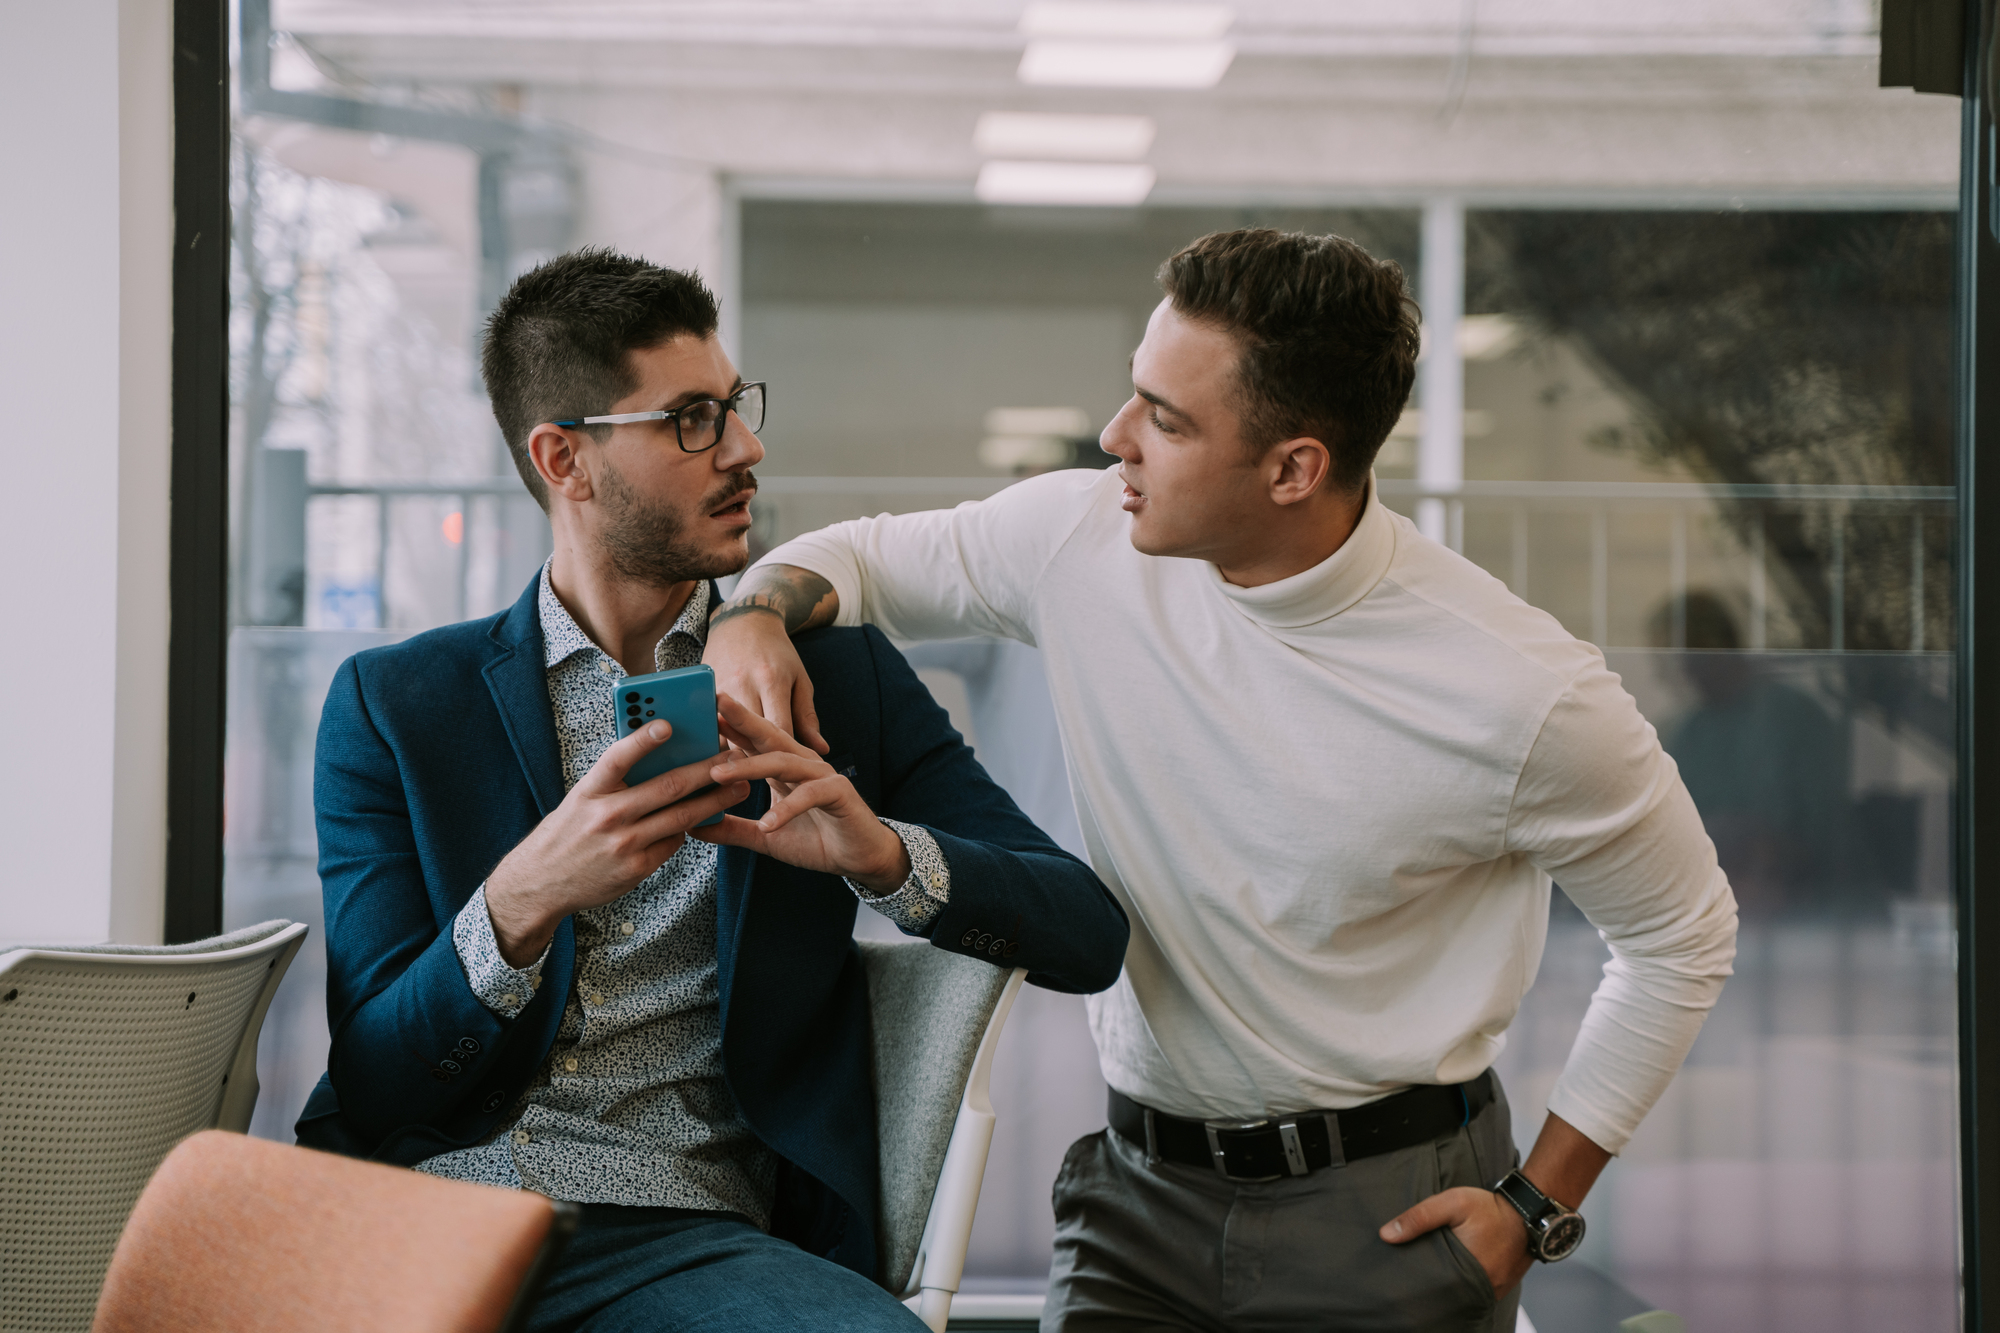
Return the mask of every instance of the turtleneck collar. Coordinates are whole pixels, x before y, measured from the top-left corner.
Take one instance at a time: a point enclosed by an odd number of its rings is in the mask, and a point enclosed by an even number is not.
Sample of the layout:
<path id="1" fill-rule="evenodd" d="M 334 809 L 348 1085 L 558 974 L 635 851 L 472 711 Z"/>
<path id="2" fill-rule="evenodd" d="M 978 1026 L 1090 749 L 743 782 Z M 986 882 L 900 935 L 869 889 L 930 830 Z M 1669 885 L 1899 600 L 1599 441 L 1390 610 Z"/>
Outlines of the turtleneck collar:
<path id="1" fill-rule="evenodd" d="M 1359 520 L 1347 540 L 1325 560 L 1295 575 L 1249 589 L 1228 583 L 1214 564 L 1204 563 L 1214 587 L 1250 618 L 1276 629 L 1296 629 L 1328 620 L 1360 601 L 1386 575 L 1395 552 L 1396 530 L 1376 495 L 1375 480 L 1371 473 Z"/>

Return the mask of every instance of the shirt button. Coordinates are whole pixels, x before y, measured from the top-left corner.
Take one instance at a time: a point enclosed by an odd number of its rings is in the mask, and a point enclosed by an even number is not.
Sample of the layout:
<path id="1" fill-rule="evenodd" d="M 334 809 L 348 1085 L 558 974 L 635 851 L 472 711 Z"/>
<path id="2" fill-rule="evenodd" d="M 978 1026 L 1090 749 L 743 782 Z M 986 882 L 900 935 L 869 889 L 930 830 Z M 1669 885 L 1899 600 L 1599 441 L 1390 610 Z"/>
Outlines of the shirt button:
<path id="1" fill-rule="evenodd" d="M 620 934 L 626 936 L 631 936 L 635 931 L 635 924 L 630 921 L 625 921 L 620 924 L 619 929 Z"/>
<path id="2" fill-rule="evenodd" d="M 500 998 L 502 1005 L 506 1007 L 513 1007 L 519 1003 L 519 995 L 515 992 L 511 991 L 503 994 Z"/>
<path id="3" fill-rule="evenodd" d="M 600 669 L 606 676 L 615 676 L 618 672 L 618 667 L 613 663 L 609 661 L 600 662 Z"/>
<path id="4" fill-rule="evenodd" d="M 929 877 L 929 885 L 932 889 L 941 890 L 946 887 L 947 880 L 945 874 L 941 871 L 932 871 Z"/>
<path id="5" fill-rule="evenodd" d="M 532 1136 L 528 1131 L 516 1129 L 511 1135 L 512 1141 L 517 1145 L 528 1145 L 532 1140 Z"/>
<path id="6" fill-rule="evenodd" d="M 601 1006 L 604 1002 L 604 996 L 599 992 L 592 992 L 587 996 L 586 1003 L 594 1007 Z"/>
<path id="7" fill-rule="evenodd" d="M 579 1061 L 573 1057 L 564 1059 L 563 1066 L 566 1072 L 574 1073 L 579 1069 Z"/>

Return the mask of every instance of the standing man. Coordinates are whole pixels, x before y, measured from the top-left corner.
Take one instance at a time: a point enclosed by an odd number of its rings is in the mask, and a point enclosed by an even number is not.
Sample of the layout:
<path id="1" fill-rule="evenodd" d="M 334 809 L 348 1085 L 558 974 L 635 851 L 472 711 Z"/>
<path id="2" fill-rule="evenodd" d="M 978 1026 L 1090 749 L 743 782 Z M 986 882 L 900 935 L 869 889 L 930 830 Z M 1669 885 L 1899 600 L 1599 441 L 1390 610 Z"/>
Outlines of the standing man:
<path id="1" fill-rule="evenodd" d="M 482 366 L 497 419 L 526 485 L 551 518 L 555 553 L 509 611 L 356 655 L 336 672 L 319 731 L 314 785 L 328 951 L 329 1067 L 297 1126 L 300 1143 L 581 1203 L 583 1218 L 529 1317 L 535 1333 L 915 1329 L 922 1325 L 877 1284 L 877 1131 L 870 1076 L 869 1024 L 923 1024 L 923 1013 L 871 1013 L 853 931 L 858 899 L 913 934 L 1060 990 L 1101 990 L 1115 979 L 1128 934 L 1120 908 L 1085 866 L 1053 845 L 986 776 L 903 658 L 876 631 L 832 630 L 800 645 L 822 685 L 832 756 L 824 760 L 725 696 L 718 703 L 730 750 L 628 787 L 626 772 L 669 733 L 617 699 L 625 678 L 694 664 L 702 653 L 716 577 L 743 568 L 765 387 L 742 380 L 717 341 L 715 300 L 696 277 L 601 250 L 561 255 L 520 278 L 491 317 Z"/>
<path id="2" fill-rule="evenodd" d="M 1533 1261 L 1563 1258 L 1581 1236 L 1575 1208 L 1677 1071 L 1730 970 L 1736 929 L 1733 897 L 1676 769 L 1598 651 L 1379 503 L 1370 470 L 1413 385 L 1419 326 L 1400 271 L 1343 239 L 1251 230 L 1205 236 L 1166 262 L 1161 302 L 1131 363 L 1135 393 L 1101 436 L 1119 468 L 1044 475 L 958 509 L 847 522 L 782 546 L 746 576 L 706 652 L 726 687 L 819 748 L 815 698 L 786 637 L 825 624 L 874 624 L 908 640 L 984 633 L 1041 647 L 1087 849 L 1133 921 L 1124 977 L 1088 1008 L 1110 1094 L 1109 1129 L 1072 1146 L 1055 1186 L 1056 1246 L 1045 1331 L 1124 1329 L 1512 1330 L 1518 1283 Z M 1613 953 L 1529 1159 L 1518 1171 L 1504 1095 L 1490 1067 L 1541 959 L 1552 874 L 1603 933 Z"/>

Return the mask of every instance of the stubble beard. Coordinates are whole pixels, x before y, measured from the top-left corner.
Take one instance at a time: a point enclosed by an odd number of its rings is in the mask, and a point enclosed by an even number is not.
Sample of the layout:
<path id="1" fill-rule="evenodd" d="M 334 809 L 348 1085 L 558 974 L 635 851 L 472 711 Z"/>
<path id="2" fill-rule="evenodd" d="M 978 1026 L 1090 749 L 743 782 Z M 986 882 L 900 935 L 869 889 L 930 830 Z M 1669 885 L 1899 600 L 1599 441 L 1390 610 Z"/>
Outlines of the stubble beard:
<path id="1" fill-rule="evenodd" d="M 665 588 L 687 581 L 717 578 L 740 571 L 749 562 L 746 537 L 735 537 L 723 549 L 704 548 L 689 534 L 688 514 L 647 500 L 628 484 L 614 466 L 602 467 L 600 490 L 605 518 L 598 542 L 614 571 L 622 578 L 650 587 Z M 694 515 L 705 516 L 756 485 L 754 476 L 747 471 L 732 475 L 723 486 L 699 502 Z"/>

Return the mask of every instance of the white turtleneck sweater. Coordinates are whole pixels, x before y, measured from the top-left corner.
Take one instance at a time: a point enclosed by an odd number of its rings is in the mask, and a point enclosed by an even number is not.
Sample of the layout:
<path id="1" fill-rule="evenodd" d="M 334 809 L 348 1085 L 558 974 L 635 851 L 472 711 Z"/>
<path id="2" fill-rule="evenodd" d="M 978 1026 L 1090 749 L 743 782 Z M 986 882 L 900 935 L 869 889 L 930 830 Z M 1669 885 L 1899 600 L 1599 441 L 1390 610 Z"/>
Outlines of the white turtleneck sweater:
<path id="1" fill-rule="evenodd" d="M 1001 635 L 1041 648 L 1083 835 L 1095 869 L 1128 909 L 1133 929 L 1123 977 L 1088 1006 L 1106 1081 L 1136 1100 L 1183 1117 L 1255 1117 L 1285 1111 L 1351 1107 L 1417 1083 L 1463 1082 L 1491 1065 L 1541 961 L 1552 875 L 1603 934 L 1612 955 L 1549 1107 L 1605 1149 L 1619 1152 L 1679 1067 L 1730 970 L 1737 924 L 1733 896 L 1675 766 L 1599 652 L 1369 496 L 1355 533 L 1328 560 L 1298 575 L 1253 589 L 1229 585 L 1211 563 L 1137 553 L 1115 470 L 1050 473 L 957 509 L 855 520 L 791 541 L 766 558 L 816 571 L 838 591 L 840 624 L 873 623 L 900 639 Z"/>

